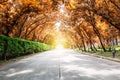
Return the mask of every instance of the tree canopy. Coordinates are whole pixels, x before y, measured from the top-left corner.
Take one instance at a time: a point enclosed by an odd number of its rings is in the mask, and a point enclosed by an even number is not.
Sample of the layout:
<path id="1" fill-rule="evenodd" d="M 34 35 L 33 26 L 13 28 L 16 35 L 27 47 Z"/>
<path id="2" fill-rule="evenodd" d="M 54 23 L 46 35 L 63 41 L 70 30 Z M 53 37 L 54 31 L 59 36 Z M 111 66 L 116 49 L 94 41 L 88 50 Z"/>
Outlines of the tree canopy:
<path id="1" fill-rule="evenodd" d="M 39 42 L 43 42 L 52 45 L 62 44 L 66 47 L 72 47 L 70 48 L 77 47 L 84 47 L 85 51 L 87 46 L 88 47 L 92 49 L 95 49 L 96 45 L 98 47 L 102 47 L 102 48 L 105 52 L 106 50 L 104 46 L 110 46 L 112 42 L 113 41 L 115 45 L 118 45 L 120 38 L 120 0 L 1 0 L 0 3 L 0 34 L 2 34 L 11 37 L 15 37 L 22 38 Z"/>

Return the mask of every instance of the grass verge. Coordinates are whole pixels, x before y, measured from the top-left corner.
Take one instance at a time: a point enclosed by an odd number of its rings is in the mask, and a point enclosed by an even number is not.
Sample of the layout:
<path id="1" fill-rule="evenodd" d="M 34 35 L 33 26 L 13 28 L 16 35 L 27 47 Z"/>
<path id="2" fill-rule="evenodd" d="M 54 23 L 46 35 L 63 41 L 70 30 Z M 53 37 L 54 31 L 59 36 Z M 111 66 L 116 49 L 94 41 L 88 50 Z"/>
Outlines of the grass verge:
<path id="1" fill-rule="evenodd" d="M 105 52 L 101 51 L 91 52 L 93 51 L 87 52 L 82 52 L 82 51 L 78 49 L 74 50 L 80 53 L 92 56 L 100 58 L 109 60 L 117 62 L 120 62 L 120 50 L 117 50 L 116 53 L 115 58 L 113 58 L 112 53 L 113 52 Z M 118 48 L 120 47 L 115 47 Z"/>

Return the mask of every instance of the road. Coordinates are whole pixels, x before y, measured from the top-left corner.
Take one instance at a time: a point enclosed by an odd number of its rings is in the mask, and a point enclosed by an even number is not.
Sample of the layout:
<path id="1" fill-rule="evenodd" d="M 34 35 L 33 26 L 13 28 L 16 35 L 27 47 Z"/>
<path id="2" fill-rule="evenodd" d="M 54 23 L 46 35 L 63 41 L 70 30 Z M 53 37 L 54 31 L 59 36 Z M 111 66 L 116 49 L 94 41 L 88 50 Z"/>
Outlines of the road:
<path id="1" fill-rule="evenodd" d="M 80 54 L 72 50 L 51 50 L 53 51 L 49 51 L 38 54 L 36 54 L 33 56 L 23 59 L 20 60 L 15 62 L 9 63 L 1 67 L 0 68 L 0 80 L 120 80 L 120 63 L 115 62 L 107 60 L 86 55 Z"/>

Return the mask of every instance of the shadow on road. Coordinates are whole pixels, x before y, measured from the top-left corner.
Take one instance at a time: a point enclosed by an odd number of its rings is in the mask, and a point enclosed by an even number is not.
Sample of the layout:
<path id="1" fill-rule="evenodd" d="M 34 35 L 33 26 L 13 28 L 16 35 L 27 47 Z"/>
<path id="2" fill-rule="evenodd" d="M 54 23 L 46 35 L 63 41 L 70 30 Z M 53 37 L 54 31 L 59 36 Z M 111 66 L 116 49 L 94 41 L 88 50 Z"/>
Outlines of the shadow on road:
<path id="1" fill-rule="evenodd" d="M 11 64 L 8 64 L 0 68 L 0 80 L 120 80 L 120 76 L 119 78 L 120 72 L 120 64 L 115 62 L 110 61 L 86 55 L 80 54 L 72 50 L 68 49 L 64 49 L 60 50 L 61 49 L 55 49 L 57 50 L 53 50 L 45 52 L 41 54 L 38 54 L 28 58 L 17 61 Z"/>

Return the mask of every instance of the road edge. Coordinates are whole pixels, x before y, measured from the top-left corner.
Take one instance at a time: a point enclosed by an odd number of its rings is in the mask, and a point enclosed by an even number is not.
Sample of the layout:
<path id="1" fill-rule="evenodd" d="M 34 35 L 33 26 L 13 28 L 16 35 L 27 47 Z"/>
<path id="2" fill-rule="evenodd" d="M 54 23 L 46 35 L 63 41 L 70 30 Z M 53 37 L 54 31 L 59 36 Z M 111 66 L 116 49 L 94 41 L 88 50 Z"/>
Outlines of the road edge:
<path id="1" fill-rule="evenodd" d="M 91 56 L 99 58 L 108 60 L 120 63 L 120 60 L 115 58 L 107 57 L 101 56 L 93 53 L 85 52 L 80 52 L 76 51 L 79 53 Z"/>
<path id="2" fill-rule="evenodd" d="M 39 53 L 35 53 L 22 56 L 11 59 L 10 60 L 0 61 L 0 67 L 4 66 L 4 65 L 18 61 L 23 59 L 28 58 L 35 55 L 43 53 L 41 52 L 37 52 Z"/>

